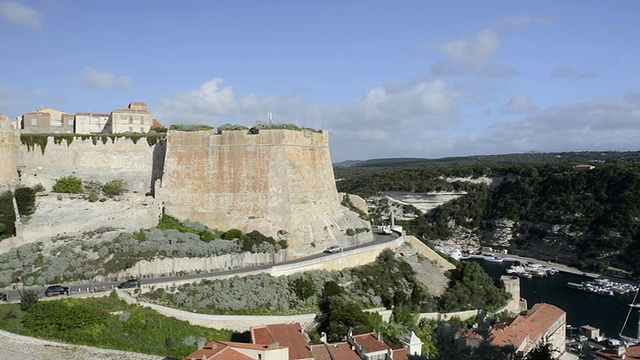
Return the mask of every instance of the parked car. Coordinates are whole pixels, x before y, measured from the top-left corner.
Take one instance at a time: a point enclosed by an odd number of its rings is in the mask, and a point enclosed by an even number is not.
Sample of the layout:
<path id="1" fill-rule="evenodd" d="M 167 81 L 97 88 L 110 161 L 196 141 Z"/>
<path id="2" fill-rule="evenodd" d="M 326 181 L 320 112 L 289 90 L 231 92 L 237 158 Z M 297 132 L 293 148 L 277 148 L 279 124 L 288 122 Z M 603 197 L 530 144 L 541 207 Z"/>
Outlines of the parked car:
<path id="1" fill-rule="evenodd" d="M 4 302 L 8 301 L 8 295 L 5 293 L 0 293 L 0 301 L 6 301 Z"/>
<path id="2" fill-rule="evenodd" d="M 343 249 L 339 246 L 337 244 L 326 249 L 324 252 L 329 253 L 335 253 L 343 251 Z"/>
<path id="3" fill-rule="evenodd" d="M 63 295 L 69 295 L 70 292 L 69 287 L 67 287 L 60 285 L 53 285 L 48 287 L 45 291 L 45 296 L 50 297 L 50 296 Z"/>
<path id="4" fill-rule="evenodd" d="M 130 279 L 118 285 L 117 288 L 121 289 L 132 288 L 139 288 L 140 286 L 140 281 L 137 279 Z"/>

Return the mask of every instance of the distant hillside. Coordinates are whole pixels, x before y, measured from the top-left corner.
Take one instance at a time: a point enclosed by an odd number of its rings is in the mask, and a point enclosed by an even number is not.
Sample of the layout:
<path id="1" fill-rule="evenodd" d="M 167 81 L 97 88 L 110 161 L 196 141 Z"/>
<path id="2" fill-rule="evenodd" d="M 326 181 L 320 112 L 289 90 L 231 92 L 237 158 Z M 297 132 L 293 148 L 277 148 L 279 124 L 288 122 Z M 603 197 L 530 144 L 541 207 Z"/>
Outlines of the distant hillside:
<path id="1" fill-rule="evenodd" d="M 488 155 L 480 155 L 461 157 L 451 157 L 436 159 L 414 158 L 396 158 L 361 160 L 351 160 L 335 163 L 334 168 L 366 169 L 371 168 L 409 168 L 432 167 L 468 166 L 485 165 L 504 165 L 527 164 L 576 164 L 580 163 L 597 165 L 603 163 L 615 164 L 626 163 L 640 163 L 640 151 L 626 152 L 609 151 L 599 152 L 579 152 L 545 153 L 532 152 L 516 154 Z"/>
<path id="2" fill-rule="evenodd" d="M 573 166 L 579 163 L 591 163 L 580 159 L 590 158 L 598 160 L 595 153 L 561 154 L 560 159 L 579 159 L 562 164 L 489 164 L 469 166 L 394 168 L 337 168 L 336 172 L 342 179 L 337 185 L 339 191 L 359 195 L 373 205 L 381 192 L 404 191 L 417 195 L 434 192 L 463 192 L 467 194 L 442 205 L 425 214 L 412 210 L 410 205 L 402 207 L 403 213 L 412 213 L 418 216 L 410 220 L 396 219 L 396 224 L 402 225 L 408 234 L 416 235 L 426 242 L 463 243 L 472 247 L 485 246 L 508 248 L 509 252 L 547 260 L 558 261 L 591 270 L 601 270 L 610 265 L 640 273 L 640 165 L 637 152 L 617 153 L 598 153 L 605 162 L 596 163 L 595 168 L 589 171 L 574 171 Z M 491 184 L 469 182 L 460 179 L 475 179 L 480 177 L 494 180 Z M 371 212 L 381 218 L 388 210 Z M 545 156 L 550 154 L 523 154 L 521 156 Z M 386 221 L 376 217 L 375 222 Z"/>

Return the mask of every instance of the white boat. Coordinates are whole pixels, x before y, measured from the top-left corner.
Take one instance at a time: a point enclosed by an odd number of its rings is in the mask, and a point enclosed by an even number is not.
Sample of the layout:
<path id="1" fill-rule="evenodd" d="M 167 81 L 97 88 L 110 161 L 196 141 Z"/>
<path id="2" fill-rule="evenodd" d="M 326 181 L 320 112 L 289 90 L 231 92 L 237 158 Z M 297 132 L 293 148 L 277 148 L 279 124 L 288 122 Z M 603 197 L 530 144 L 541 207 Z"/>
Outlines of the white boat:
<path id="1" fill-rule="evenodd" d="M 484 261 L 493 262 L 499 263 L 504 261 L 504 259 L 498 256 L 485 256 L 483 259 Z"/>

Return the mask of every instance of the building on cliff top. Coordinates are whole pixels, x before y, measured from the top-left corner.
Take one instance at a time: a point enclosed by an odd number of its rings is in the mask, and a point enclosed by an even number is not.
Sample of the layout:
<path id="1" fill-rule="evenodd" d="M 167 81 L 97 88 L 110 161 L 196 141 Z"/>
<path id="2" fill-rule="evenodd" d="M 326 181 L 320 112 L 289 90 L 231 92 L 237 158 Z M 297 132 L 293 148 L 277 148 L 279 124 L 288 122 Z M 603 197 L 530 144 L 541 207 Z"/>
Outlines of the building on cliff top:
<path id="1" fill-rule="evenodd" d="M 74 116 L 59 110 L 49 108 L 45 108 L 28 113 L 19 117 L 20 127 L 24 133 L 67 133 L 90 134 L 133 133 L 147 133 L 154 125 L 154 120 L 148 110 L 146 102 L 133 102 L 125 109 L 117 109 L 108 114 L 95 113 L 89 112 L 77 112 Z"/>

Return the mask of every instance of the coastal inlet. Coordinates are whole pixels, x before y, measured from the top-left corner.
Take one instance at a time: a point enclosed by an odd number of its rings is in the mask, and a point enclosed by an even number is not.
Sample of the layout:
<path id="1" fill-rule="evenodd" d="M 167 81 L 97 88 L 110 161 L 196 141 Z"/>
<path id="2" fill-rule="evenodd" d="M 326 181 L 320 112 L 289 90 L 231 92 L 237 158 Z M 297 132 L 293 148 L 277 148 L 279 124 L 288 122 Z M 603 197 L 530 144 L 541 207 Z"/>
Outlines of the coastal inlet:
<path id="1" fill-rule="evenodd" d="M 617 337 L 629 311 L 629 304 L 633 301 L 634 291 L 622 293 L 617 296 L 609 296 L 587 291 L 577 291 L 567 286 L 568 283 L 580 284 L 585 283 L 591 283 L 594 279 L 584 276 L 557 271 L 556 275 L 544 277 L 520 278 L 521 297 L 527 300 L 529 306 L 536 303 L 548 303 L 563 309 L 567 314 L 567 325 L 579 326 L 588 325 L 601 329 L 605 336 L 612 337 Z M 517 264 L 506 260 L 502 262 L 489 262 L 480 258 L 467 261 L 475 261 L 493 278 L 498 281 L 500 277 L 505 274 L 507 269 Z M 636 324 L 638 320 L 638 312 L 633 312 L 628 324 Z"/>

